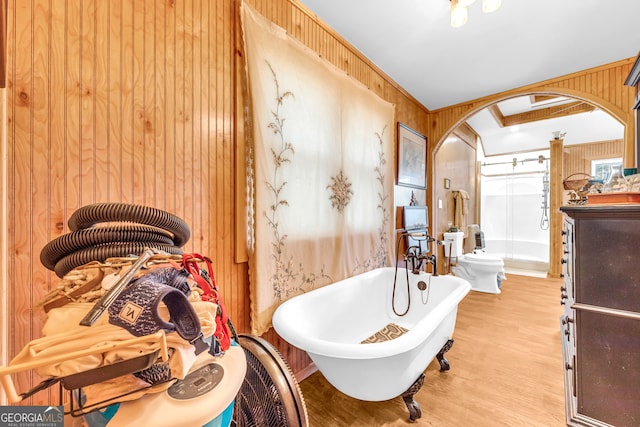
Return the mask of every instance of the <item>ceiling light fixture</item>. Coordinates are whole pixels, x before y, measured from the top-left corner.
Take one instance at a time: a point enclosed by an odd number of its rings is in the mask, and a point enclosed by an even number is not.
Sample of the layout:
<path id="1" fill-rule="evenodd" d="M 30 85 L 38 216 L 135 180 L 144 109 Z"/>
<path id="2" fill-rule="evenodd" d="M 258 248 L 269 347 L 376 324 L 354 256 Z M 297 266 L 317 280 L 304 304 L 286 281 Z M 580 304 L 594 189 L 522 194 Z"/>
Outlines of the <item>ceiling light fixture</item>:
<path id="1" fill-rule="evenodd" d="M 468 12 L 467 8 L 475 2 L 475 0 L 450 0 L 451 20 L 451 26 L 455 28 L 463 26 L 468 21 Z M 501 0 L 482 0 L 482 9 L 484 13 L 489 13 L 498 9 L 501 5 Z"/>

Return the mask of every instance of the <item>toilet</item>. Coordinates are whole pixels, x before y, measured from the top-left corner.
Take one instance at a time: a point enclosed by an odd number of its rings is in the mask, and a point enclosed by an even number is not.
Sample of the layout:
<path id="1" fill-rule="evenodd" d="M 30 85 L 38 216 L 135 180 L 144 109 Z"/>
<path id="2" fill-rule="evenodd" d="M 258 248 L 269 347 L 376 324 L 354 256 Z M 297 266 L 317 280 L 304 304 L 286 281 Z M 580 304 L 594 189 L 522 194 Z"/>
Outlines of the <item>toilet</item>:
<path id="1" fill-rule="evenodd" d="M 501 257 L 484 253 L 483 248 L 476 245 L 472 252 L 463 254 L 464 232 L 444 232 L 444 246 L 445 256 L 457 261 L 457 265 L 453 266 L 451 271 L 454 275 L 466 280 L 471 284 L 472 290 L 482 292 L 497 294 L 501 293 L 500 286 L 502 281 L 506 279 L 504 271 L 504 263 Z"/>

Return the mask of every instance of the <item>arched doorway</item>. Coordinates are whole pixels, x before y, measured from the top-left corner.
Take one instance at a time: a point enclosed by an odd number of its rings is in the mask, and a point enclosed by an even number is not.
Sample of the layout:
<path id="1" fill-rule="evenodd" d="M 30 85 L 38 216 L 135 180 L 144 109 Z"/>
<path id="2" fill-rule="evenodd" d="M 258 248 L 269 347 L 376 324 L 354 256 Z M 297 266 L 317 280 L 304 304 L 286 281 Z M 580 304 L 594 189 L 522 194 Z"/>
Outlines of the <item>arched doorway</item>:
<path id="1" fill-rule="evenodd" d="M 616 107 L 603 102 L 604 106 L 571 93 L 551 92 L 530 92 L 506 96 L 481 105 L 461 117 L 451 129 L 441 139 L 433 152 L 432 163 L 433 184 L 432 201 L 434 230 L 438 232 L 446 231 L 453 213 L 453 199 L 450 192 L 460 186 L 471 190 L 468 218 L 470 223 L 481 222 L 482 198 L 479 189 L 482 178 L 481 163 L 474 154 L 485 151 L 486 140 L 470 141 L 478 125 L 473 118 L 482 115 L 491 115 L 495 121 L 503 120 L 501 133 L 510 133 L 517 123 L 521 128 L 520 132 L 534 132 L 532 123 L 536 123 L 536 128 L 548 127 L 542 132 L 533 136 L 538 139 L 538 146 L 527 145 L 527 138 L 519 138 L 523 144 L 491 149 L 487 158 L 502 154 L 513 155 L 509 159 L 519 157 L 519 161 L 528 157 L 528 153 L 549 147 L 549 142 L 553 137 L 552 132 L 565 133 L 567 129 L 563 123 L 583 119 L 595 123 L 594 117 L 605 116 L 609 123 L 617 124 L 619 135 L 611 139 L 617 139 L 621 147 L 622 157 L 626 157 L 629 150 L 624 141 L 627 130 L 621 117 L 625 117 Z M 539 105 L 527 112 L 515 112 L 503 111 L 498 107 L 521 98 L 534 98 Z M 599 135 L 579 135 L 579 132 L 569 131 L 566 140 L 569 145 L 596 142 L 604 138 Z M 550 253 L 548 259 L 549 265 L 559 264 L 561 254 L 554 256 Z M 549 236 L 547 247 L 557 238 L 559 249 L 561 245 L 559 231 L 557 236 Z M 524 247 L 539 246 L 540 242 L 523 242 L 520 246 Z M 441 183 L 445 178 L 452 183 L 451 189 L 445 189 Z M 541 205 L 543 194 L 541 190 L 536 196 Z M 519 140 L 511 133 L 509 140 L 513 142 Z M 548 206 L 549 210 L 557 210 L 557 206 Z M 543 180 L 541 175 L 538 180 L 541 186 Z M 455 182 L 448 174 L 456 176 Z M 589 122 L 585 122 L 585 130 Z M 531 213 L 531 207 L 526 212 Z"/>

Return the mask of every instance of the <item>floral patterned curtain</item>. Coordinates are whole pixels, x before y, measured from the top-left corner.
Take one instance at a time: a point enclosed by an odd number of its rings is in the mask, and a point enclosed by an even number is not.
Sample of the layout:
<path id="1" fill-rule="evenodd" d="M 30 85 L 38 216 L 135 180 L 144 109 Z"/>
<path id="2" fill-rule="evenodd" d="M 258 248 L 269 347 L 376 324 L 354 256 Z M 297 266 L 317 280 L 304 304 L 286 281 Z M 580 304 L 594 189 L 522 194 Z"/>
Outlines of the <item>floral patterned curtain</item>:
<path id="1" fill-rule="evenodd" d="M 253 139 L 248 171 L 252 185 L 253 228 L 250 258 L 252 317 L 252 333 L 260 335 L 270 328 L 273 311 L 285 300 L 299 294 L 375 268 L 389 265 L 392 259 L 394 159 L 394 107 L 287 35 L 285 31 L 264 18 L 247 5 L 243 4 L 243 26 L 252 116 Z"/>

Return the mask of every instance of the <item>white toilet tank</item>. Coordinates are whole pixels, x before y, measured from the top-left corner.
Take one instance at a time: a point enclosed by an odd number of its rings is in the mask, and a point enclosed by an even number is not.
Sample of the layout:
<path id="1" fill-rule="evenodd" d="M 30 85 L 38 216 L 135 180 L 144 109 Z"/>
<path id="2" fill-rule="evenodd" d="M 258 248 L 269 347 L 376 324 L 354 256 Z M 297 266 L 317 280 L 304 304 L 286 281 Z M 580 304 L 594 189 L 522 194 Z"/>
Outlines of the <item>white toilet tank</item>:
<path id="1" fill-rule="evenodd" d="M 456 258 L 463 255 L 464 233 L 460 231 L 458 232 L 446 232 L 443 234 L 444 240 L 444 252 L 446 257 Z"/>

